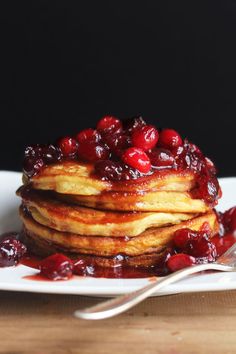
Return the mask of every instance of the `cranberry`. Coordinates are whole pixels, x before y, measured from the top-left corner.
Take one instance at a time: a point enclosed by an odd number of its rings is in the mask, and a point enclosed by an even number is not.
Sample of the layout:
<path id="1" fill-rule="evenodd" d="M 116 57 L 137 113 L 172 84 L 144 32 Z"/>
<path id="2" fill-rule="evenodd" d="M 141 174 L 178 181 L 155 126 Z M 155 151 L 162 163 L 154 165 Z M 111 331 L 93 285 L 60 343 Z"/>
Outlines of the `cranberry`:
<path id="1" fill-rule="evenodd" d="M 55 146 L 51 144 L 45 145 L 47 144 L 41 145 L 37 144 L 35 145 L 31 145 L 26 147 L 25 152 L 25 158 L 34 159 L 38 159 L 42 158 L 45 163 L 51 163 L 60 160 L 61 156 L 60 150 Z"/>
<path id="2" fill-rule="evenodd" d="M 236 235 L 233 233 L 226 233 L 224 236 L 216 235 L 211 239 L 211 242 L 215 245 L 217 252 L 217 257 L 221 256 L 224 253 L 236 242 Z"/>
<path id="3" fill-rule="evenodd" d="M 95 271 L 93 264 L 88 264 L 85 260 L 81 259 L 79 259 L 74 262 L 74 268 L 73 273 L 80 276 L 94 276 L 94 269 Z"/>
<path id="4" fill-rule="evenodd" d="M 67 136 L 68 137 L 61 138 L 58 143 L 58 145 L 61 150 L 64 157 L 68 157 L 72 156 L 76 153 L 78 148 L 78 144 L 76 140 L 72 138 Z"/>
<path id="5" fill-rule="evenodd" d="M 100 141 L 101 139 L 101 137 L 100 133 L 96 130 L 89 128 L 84 130 L 83 130 L 77 134 L 76 138 L 79 143 L 83 144 L 85 142 L 92 142 L 96 143 Z"/>
<path id="6" fill-rule="evenodd" d="M 96 142 L 91 143 L 87 142 L 89 143 L 84 143 L 79 145 L 78 150 L 78 157 L 82 159 L 83 160 L 91 162 L 95 162 L 100 160 L 104 160 L 108 158 L 110 153 L 108 148 L 106 146 L 99 143 L 94 143 Z"/>
<path id="7" fill-rule="evenodd" d="M 160 146 L 162 146 L 166 148 L 175 148 L 181 146 L 183 143 L 181 136 L 180 137 L 179 133 L 172 129 L 163 129 L 160 134 L 159 138 L 159 142 Z"/>
<path id="8" fill-rule="evenodd" d="M 103 134 L 110 133 L 120 132 L 122 129 L 122 124 L 120 120 L 113 116 L 105 116 L 101 119 L 100 119 L 97 125 L 97 130 Z"/>
<path id="9" fill-rule="evenodd" d="M 152 166 L 160 168 L 172 168 L 175 164 L 175 159 L 171 152 L 168 150 L 160 148 L 156 148 L 158 149 L 154 149 L 148 153 L 148 155 L 151 161 Z"/>
<path id="10" fill-rule="evenodd" d="M 33 158 L 42 157 L 42 145 L 38 144 L 34 144 L 36 145 L 30 145 L 26 147 L 24 155 L 26 157 Z"/>
<path id="11" fill-rule="evenodd" d="M 173 153 L 176 159 L 178 167 L 182 169 L 188 168 L 196 172 L 200 173 L 205 165 L 204 157 L 203 155 L 197 146 L 185 140 L 184 145 L 177 148 L 172 149 L 172 153 Z"/>
<path id="12" fill-rule="evenodd" d="M 44 162 L 44 163 L 49 164 L 59 161 L 61 158 L 61 153 L 60 149 L 59 149 L 55 146 L 51 144 L 47 145 L 43 145 L 41 148 L 41 156 Z"/>
<path id="13" fill-rule="evenodd" d="M 223 214 L 222 218 L 222 222 L 224 226 L 225 229 L 229 231 L 236 231 L 236 207 L 232 207 Z"/>
<path id="14" fill-rule="evenodd" d="M 140 116 L 135 116 L 137 117 L 134 117 L 127 119 L 123 121 L 123 125 L 125 130 L 131 133 L 137 129 L 139 129 L 144 126 L 146 125 L 146 123 L 144 119 Z"/>
<path id="15" fill-rule="evenodd" d="M 188 228 L 184 228 L 182 229 L 176 230 L 174 234 L 174 238 L 173 238 L 175 246 L 180 249 L 185 249 L 187 242 L 192 239 L 196 236 L 196 232 Z"/>
<path id="16" fill-rule="evenodd" d="M 23 257 L 27 250 L 25 245 L 15 238 L 14 234 L 13 237 L 9 236 L 4 238 L 0 243 L 0 267 L 7 267 L 12 266 L 18 264 L 18 263 L 22 257 Z"/>
<path id="17" fill-rule="evenodd" d="M 30 178 L 37 174 L 42 168 L 44 166 L 44 162 L 42 158 L 33 157 L 33 158 L 26 157 L 23 162 L 23 172 Z"/>
<path id="18" fill-rule="evenodd" d="M 219 194 L 220 188 L 219 183 L 216 177 L 214 176 L 208 175 L 204 175 L 204 174 L 199 176 L 198 180 L 198 184 L 199 186 L 197 192 L 196 190 L 197 195 L 196 196 L 201 198 L 205 200 L 206 202 L 210 204 L 214 204 L 217 199 L 219 198 Z"/>
<path id="19" fill-rule="evenodd" d="M 141 148 L 146 151 L 147 150 L 152 149 L 156 144 L 158 140 L 159 136 L 159 135 L 158 131 L 154 127 L 150 125 L 147 125 L 135 130 L 132 135 L 132 142 L 133 146 L 140 148 Z"/>
<path id="20" fill-rule="evenodd" d="M 171 256 L 167 261 L 167 265 L 170 271 L 174 272 L 187 267 L 194 265 L 196 261 L 195 258 L 189 255 L 181 253 Z"/>
<path id="21" fill-rule="evenodd" d="M 141 149 L 139 148 L 131 147 L 126 150 L 122 156 L 123 161 L 128 165 L 136 169 L 142 173 L 147 173 L 150 171 L 151 167 L 150 159 L 149 158 L 145 152 Z"/>
<path id="22" fill-rule="evenodd" d="M 217 172 L 217 170 L 213 162 L 207 157 L 205 157 L 205 163 L 208 170 L 211 174 L 215 175 Z"/>
<path id="23" fill-rule="evenodd" d="M 68 279 L 72 277 L 73 267 L 73 262 L 69 258 L 62 254 L 55 254 L 53 255 L 48 257 L 41 261 L 40 266 L 40 273 L 48 278 L 52 280 L 64 280 Z"/>
<path id="24" fill-rule="evenodd" d="M 0 235 L 0 242 L 6 239 L 13 239 L 20 240 L 21 236 L 21 234 L 17 232 L 6 232 Z"/>
<path id="25" fill-rule="evenodd" d="M 118 156 L 121 156 L 126 149 L 131 146 L 131 139 L 129 136 L 122 133 L 119 133 L 115 134 L 108 134 L 104 136 L 103 137 L 104 142 L 106 143 L 112 152 Z"/>
<path id="26" fill-rule="evenodd" d="M 103 160 L 105 161 L 98 161 L 95 165 L 95 173 L 101 177 L 106 180 L 116 181 L 125 180 L 135 179 L 139 177 L 140 176 L 139 172 L 120 162 L 118 162 L 107 160 Z"/>
<path id="27" fill-rule="evenodd" d="M 197 258 L 204 259 L 211 262 L 214 261 L 217 255 L 216 249 L 215 245 L 211 242 L 209 241 L 208 236 L 204 233 L 199 232 L 197 237 L 194 238 L 188 241 L 185 247 L 185 249 L 186 253 Z"/>

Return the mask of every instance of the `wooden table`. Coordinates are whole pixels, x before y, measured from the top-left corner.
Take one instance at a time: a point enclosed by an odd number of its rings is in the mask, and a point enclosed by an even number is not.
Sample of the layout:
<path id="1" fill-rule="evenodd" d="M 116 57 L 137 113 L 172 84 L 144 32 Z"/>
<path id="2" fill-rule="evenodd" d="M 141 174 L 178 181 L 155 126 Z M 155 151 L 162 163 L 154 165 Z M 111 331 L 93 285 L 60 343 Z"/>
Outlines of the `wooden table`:
<path id="1" fill-rule="evenodd" d="M 99 321 L 86 321 L 73 318 L 72 314 L 75 309 L 94 304 L 102 299 L 89 297 L 6 292 L 0 292 L 0 312 L 1 316 L 0 329 L 0 352 L 5 354 L 32 353 L 42 354 L 49 353 L 62 354 L 60 353 L 99 354 L 129 353 L 133 354 L 166 353 L 171 354 L 188 353 L 236 353 L 236 291 L 187 294 L 182 294 L 148 299 L 126 313 L 111 319 Z"/>

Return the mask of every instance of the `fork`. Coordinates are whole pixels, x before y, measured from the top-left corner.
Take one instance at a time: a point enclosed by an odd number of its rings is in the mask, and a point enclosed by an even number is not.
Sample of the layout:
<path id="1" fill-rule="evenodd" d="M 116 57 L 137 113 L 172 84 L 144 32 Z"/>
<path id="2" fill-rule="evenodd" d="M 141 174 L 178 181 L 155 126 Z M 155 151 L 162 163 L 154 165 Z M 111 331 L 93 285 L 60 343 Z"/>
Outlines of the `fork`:
<path id="1" fill-rule="evenodd" d="M 175 272 L 161 279 L 158 279 L 150 284 L 135 291 L 124 295 L 121 295 L 117 297 L 87 308 L 74 311 L 74 316 L 78 318 L 93 320 L 103 319 L 115 316 L 131 308 L 139 303 L 158 290 L 164 287 L 182 279 L 189 275 L 203 271 L 207 270 L 211 270 L 222 271 L 227 272 L 236 271 L 236 242 L 232 247 L 228 249 L 225 253 L 218 258 L 216 262 L 191 266 Z"/>

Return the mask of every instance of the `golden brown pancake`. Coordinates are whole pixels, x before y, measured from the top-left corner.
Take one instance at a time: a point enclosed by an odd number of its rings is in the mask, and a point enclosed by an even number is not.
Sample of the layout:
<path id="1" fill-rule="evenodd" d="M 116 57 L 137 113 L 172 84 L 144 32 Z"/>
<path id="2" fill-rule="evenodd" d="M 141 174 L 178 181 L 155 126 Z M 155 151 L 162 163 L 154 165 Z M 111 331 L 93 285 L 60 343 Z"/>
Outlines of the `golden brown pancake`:
<path id="1" fill-rule="evenodd" d="M 163 170 L 150 176 L 147 176 L 134 180 L 114 182 L 101 180 L 93 174 L 95 168 L 90 164 L 84 164 L 74 161 L 62 161 L 60 163 L 44 167 L 37 175 L 29 179 L 24 175 L 24 183 L 26 184 L 31 183 L 34 189 L 52 190 L 62 194 L 85 195 L 97 195 L 105 191 L 121 191 L 126 192 L 149 191 L 165 190 L 168 191 L 177 191 L 182 192 L 189 191 L 196 186 L 196 175 L 190 170 L 181 171 L 169 170 Z"/>
<path id="2" fill-rule="evenodd" d="M 44 225 L 59 231 L 71 232 L 82 235 L 94 235 L 115 237 L 124 236 L 128 236 L 133 237 L 139 235 L 147 229 L 153 227 L 157 227 L 174 224 L 178 224 L 182 221 L 193 218 L 196 214 L 147 212 L 129 212 L 103 211 L 66 203 L 58 200 L 50 192 L 33 190 L 27 187 L 20 188 L 18 193 L 22 198 L 24 204 L 30 212 L 34 220 Z"/>
<path id="3" fill-rule="evenodd" d="M 23 228 L 22 234 L 24 242 L 27 246 L 31 253 L 37 256 L 46 257 L 53 254 L 58 253 L 62 253 L 68 256 L 73 259 L 82 259 L 88 262 L 88 264 L 97 266 L 106 267 L 112 267 L 122 266 L 143 267 L 147 267 L 155 265 L 159 262 L 167 251 L 161 251 L 160 253 L 154 252 L 156 253 L 145 254 L 137 256 L 126 256 L 120 255 L 108 257 L 103 256 L 89 255 L 85 254 L 73 253 L 69 252 L 68 249 L 63 247 L 56 244 L 52 244 L 46 240 L 38 237 L 39 236 Z"/>
<path id="4" fill-rule="evenodd" d="M 72 253 L 96 255 L 99 256 L 114 256 L 120 254 L 131 256 L 136 256 L 151 253 L 159 253 L 167 247 L 171 243 L 174 232 L 179 229 L 186 227 L 198 231 L 205 222 L 208 222 L 214 235 L 218 230 L 218 224 L 216 215 L 214 211 L 211 211 L 203 215 L 181 223 L 177 225 L 158 228 L 152 228 L 147 230 L 138 236 L 130 238 L 124 237 L 84 236 L 72 233 L 58 231 L 42 225 L 37 222 L 21 206 L 20 211 L 20 215 L 23 222 L 24 226 L 28 233 L 36 235 L 37 239 L 42 239 L 47 241 L 49 245 L 56 245 L 65 249 Z"/>
<path id="5" fill-rule="evenodd" d="M 137 193 L 133 192 L 104 192 L 99 195 L 88 196 L 82 195 L 69 195 L 57 194 L 57 198 L 65 201 L 69 203 L 77 204 L 97 209 L 123 211 L 153 211 L 169 213 L 203 213 L 209 210 L 209 206 L 202 200 L 198 199 L 193 199 L 188 192 L 162 191 L 157 191 L 153 192 L 141 192 Z"/>

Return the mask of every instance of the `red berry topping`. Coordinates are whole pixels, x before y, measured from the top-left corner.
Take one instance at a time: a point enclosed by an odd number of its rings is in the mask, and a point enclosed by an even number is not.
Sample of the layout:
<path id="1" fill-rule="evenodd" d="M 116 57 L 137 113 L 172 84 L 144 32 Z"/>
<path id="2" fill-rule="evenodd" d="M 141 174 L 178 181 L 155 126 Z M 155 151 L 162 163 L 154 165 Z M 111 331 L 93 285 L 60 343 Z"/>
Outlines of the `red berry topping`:
<path id="1" fill-rule="evenodd" d="M 40 273 L 48 278 L 52 280 L 64 280 L 68 279 L 72 277 L 73 267 L 73 262 L 69 258 L 62 254 L 55 254 L 53 255 L 48 257 L 41 261 L 40 266 Z"/>
<path id="2" fill-rule="evenodd" d="M 232 207 L 223 214 L 222 218 L 222 222 L 224 226 L 225 229 L 232 232 L 235 231 L 236 231 L 236 207 Z"/>
<path id="3" fill-rule="evenodd" d="M 211 242 L 209 241 L 208 236 L 204 233 L 198 232 L 198 236 L 187 242 L 185 249 L 186 253 L 197 258 L 202 258 L 202 259 L 210 262 L 215 261 L 217 254 L 215 245 Z"/>
<path id="4" fill-rule="evenodd" d="M 140 116 L 136 116 L 125 120 L 123 122 L 124 129 L 130 133 L 131 133 L 137 129 L 139 129 L 144 126 L 146 125 L 146 123 L 144 119 Z"/>
<path id="5" fill-rule="evenodd" d="M 132 142 L 133 146 L 141 148 L 146 151 L 147 150 L 152 149 L 156 144 L 158 140 L 159 135 L 158 131 L 154 127 L 150 125 L 146 125 L 139 129 L 137 129 L 133 132 L 132 137 Z"/>
<path id="6" fill-rule="evenodd" d="M 131 147 L 126 150 L 122 156 L 123 161 L 128 165 L 136 169 L 140 172 L 143 173 L 147 173 L 150 171 L 151 167 L 150 159 L 149 158 L 145 152 L 142 149 L 134 147 Z"/>
<path id="7" fill-rule="evenodd" d="M 182 145 L 183 143 L 181 136 L 175 130 L 171 129 L 163 129 L 160 134 L 159 138 L 159 142 L 160 146 L 162 146 L 166 148 L 170 148 L 170 149 L 178 147 Z"/>
<path id="8" fill-rule="evenodd" d="M 131 138 L 127 135 L 122 134 L 124 133 L 118 133 L 116 134 L 108 134 L 104 136 L 103 137 L 104 142 L 106 143 L 112 152 L 118 156 L 121 156 L 126 149 L 131 146 Z"/>
<path id="9" fill-rule="evenodd" d="M 109 150 L 106 146 L 99 143 L 91 143 L 87 142 L 89 143 L 84 143 L 79 145 L 78 150 L 78 157 L 83 160 L 85 161 L 94 162 L 101 160 L 104 160 L 108 158 L 110 153 L 109 154 Z"/>
<path id="10" fill-rule="evenodd" d="M 26 157 L 23 162 L 23 172 L 30 178 L 37 174 L 42 168 L 44 166 L 44 162 L 42 158 L 34 157 Z"/>
<path id="11" fill-rule="evenodd" d="M 184 250 L 186 246 L 188 241 L 192 239 L 196 236 L 196 232 L 188 228 L 182 228 L 184 229 L 180 229 L 176 231 L 175 230 L 173 241 L 174 239 L 174 243 L 177 248 Z"/>
<path id="12" fill-rule="evenodd" d="M 236 235 L 233 233 L 227 233 L 223 236 L 217 235 L 212 238 L 211 241 L 215 246 L 217 251 L 217 257 L 221 256 L 224 253 L 236 242 Z"/>
<path id="13" fill-rule="evenodd" d="M 98 131 L 91 128 L 89 128 L 84 130 L 83 130 L 77 134 L 76 138 L 79 143 L 82 144 L 85 142 L 99 142 L 101 140 L 101 136 L 99 132 Z"/>
<path id="14" fill-rule="evenodd" d="M 80 276 L 94 276 L 95 274 L 95 270 L 93 264 L 89 263 L 82 259 L 77 259 L 74 263 L 74 268 L 73 273 Z"/>
<path id="15" fill-rule="evenodd" d="M 191 256 L 186 254 L 180 253 L 181 254 L 176 254 L 170 257 L 167 261 L 167 265 L 170 271 L 174 272 L 187 267 L 194 265 L 196 261 L 195 262 L 195 258 Z"/>
<path id="16" fill-rule="evenodd" d="M 158 149 L 154 149 L 150 152 L 148 154 L 151 161 L 152 166 L 160 168 L 172 168 L 175 164 L 175 159 L 171 152 L 169 150 L 160 148 L 156 148 Z"/>
<path id="17" fill-rule="evenodd" d="M 13 237 L 8 236 L 3 239 L 0 243 L 0 267 L 7 267 L 16 265 L 24 255 L 26 252 L 26 246 L 20 242 L 20 241 L 15 238 L 15 234 L 14 232 Z"/>
<path id="18" fill-rule="evenodd" d="M 113 116 L 105 116 L 98 122 L 97 126 L 97 130 L 101 132 L 102 134 L 120 132 L 122 129 L 122 125 L 121 121 L 117 118 Z"/>
<path id="19" fill-rule="evenodd" d="M 95 173 L 101 177 L 105 180 L 118 181 L 123 180 L 127 180 L 136 179 L 140 176 L 139 172 L 120 162 L 117 162 L 109 160 L 104 160 L 102 161 L 98 161 L 95 165 Z"/>
<path id="20" fill-rule="evenodd" d="M 216 177 L 210 175 L 206 175 L 202 174 L 204 175 L 200 175 L 198 179 L 198 183 L 199 187 L 196 191 L 196 197 L 198 197 L 204 199 L 207 203 L 212 204 L 216 202 L 220 195 L 220 188 L 219 183 Z M 193 190 L 193 196 L 195 197 L 194 193 L 195 193 Z"/>
<path id="21" fill-rule="evenodd" d="M 76 140 L 70 137 L 64 137 L 59 140 L 58 145 L 62 152 L 63 156 L 68 157 L 72 156 L 76 153 L 78 148 L 78 144 Z"/>

